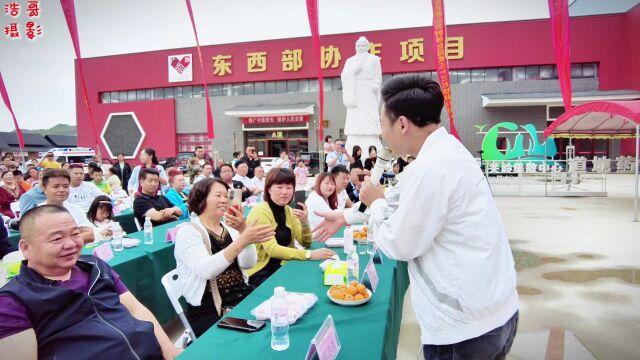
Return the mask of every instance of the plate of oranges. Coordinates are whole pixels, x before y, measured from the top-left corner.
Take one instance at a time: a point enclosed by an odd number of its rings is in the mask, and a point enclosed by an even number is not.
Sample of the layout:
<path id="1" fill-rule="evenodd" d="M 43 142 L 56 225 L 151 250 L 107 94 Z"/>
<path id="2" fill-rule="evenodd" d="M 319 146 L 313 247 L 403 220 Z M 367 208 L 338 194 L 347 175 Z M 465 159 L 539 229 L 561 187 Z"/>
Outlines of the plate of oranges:
<path id="1" fill-rule="evenodd" d="M 348 285 L 334 285 L 327 291 L 327 295 L 331 301 L 339 305 L 348 306 L 358 306 L 367 303 L 371 298 L 372 292 L 364 286 L 354 281 L 353 281 Z"/>
<path id="2" fill-rule="evenodd" d="M 367 240 L 368 232 L 368 228 L 369 227 L 365 226 L 360 229 L 354 229 L 353 236 L 354 240 L 358 242 L 366 242 Z"/>

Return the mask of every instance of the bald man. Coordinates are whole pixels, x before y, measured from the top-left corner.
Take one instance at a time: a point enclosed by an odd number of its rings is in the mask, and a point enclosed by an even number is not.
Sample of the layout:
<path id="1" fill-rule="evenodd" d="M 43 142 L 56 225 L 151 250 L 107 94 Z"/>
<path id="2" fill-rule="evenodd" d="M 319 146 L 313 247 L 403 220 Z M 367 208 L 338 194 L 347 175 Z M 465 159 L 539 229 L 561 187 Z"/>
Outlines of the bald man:
<path id="1" fill-rule="evenodd" d="M 26 259 L 22 262 L 20 274 L 0 289 L 0 354 L 9 354 L 16 359 L 132 359 L 172 359 L 179 353 L 151 312 L 147 309 L 131 294 L 115 272 L 103 261 L 92 256 L 80 256 L 83 243 L 79 227 L 64 206 L 44 205 L 29 211 L 21 217 L 19 246 Z"/>

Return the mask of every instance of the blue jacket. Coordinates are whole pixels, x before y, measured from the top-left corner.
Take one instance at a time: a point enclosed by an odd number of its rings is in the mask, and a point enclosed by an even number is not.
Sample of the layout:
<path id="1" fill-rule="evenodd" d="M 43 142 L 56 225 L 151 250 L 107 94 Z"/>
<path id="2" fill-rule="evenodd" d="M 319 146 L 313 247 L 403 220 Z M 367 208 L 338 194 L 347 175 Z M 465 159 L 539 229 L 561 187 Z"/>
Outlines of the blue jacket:
<path id="1" fill-rule="evenodd" d="M 38 184 L 22 195 L 19 200 L 20 212 L 21 217 L 29 210 L 36 207 L 47 200 L 47 198 L 43 191 L 42 187 Z"/>
<path id="2" fill-rule="evenodd" d="M 20 274 L 0 289 L 0 296 L 10 296 L 19 301 L 25 306 L 37 338 L 39 359 L 163 359 L 160 346 L 155 336 L 152 323 L 134 318 L 125 306 L 120 303 L 119 297 L 114 288 L 114 280 L 111 275 L 111 268 L 103 261 L 91 256 L 81 256 L 76 264 L 83 270 L 90 272 L 91 284 L 88 295 L 69 289 L 56 286 L 56 281 L 47 279 L 26 265 L 26 260 L 22 263 Z"/>
<path id="3" fill-rule="evenodd" d="M 182 215 L 179 220 L 189 219 L 189 211 L 187 205 L 177 191 L 172 188 L 166 192 L 165 197 L 174 205 L 178 207 L 182 210 Z M 185 188 L 183 191 L 185 195 L 189 195 L 189 191 Z"/>

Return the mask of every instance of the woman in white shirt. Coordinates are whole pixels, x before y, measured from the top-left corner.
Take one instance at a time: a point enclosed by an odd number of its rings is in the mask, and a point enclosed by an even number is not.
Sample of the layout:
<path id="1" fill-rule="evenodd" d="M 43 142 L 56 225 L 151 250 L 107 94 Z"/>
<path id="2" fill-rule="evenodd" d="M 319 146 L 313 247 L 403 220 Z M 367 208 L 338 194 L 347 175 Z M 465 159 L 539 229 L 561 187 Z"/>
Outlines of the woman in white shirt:
<path id="1" fill-rule="evenodd" d="M 255 243 L 269 240 L 275 233 L 271 226 L 253 226 L 245 223 L 242 212 L 228 207 L 227 193 L 229 186 L 219 179 L 203 179 L 193 186 L 188 203 L 190 210 L 199 216 L 192 218 L 191 222 L 180 226 L 176 236 L 175 254 L 179 278 L 187 304 L 185 314 L 194 332 L 198 337 L 217 322 L 226 310 L 236 305 L 252 291 L 243 270 L 254 266 L 257 258 Z M 223 215 L 227 221 L 222 223 Z"/>
<path id="2" fill-rule="evenodd" d="M 100 195 L 95 198 L 91 204 L 87 213 L 87 217 L 93 228 L 96 242 L 103 241 L 111 238 L 113 234 L 113 206 L 110 198 L 104 195 Z"/>
<path id="3" fill-rule="evenodd" d="M 272 168 L 277 168 L 290 169 L 291 165 L 288 155 L 286 150 L 282 149 L 280 153 L 280 157 L 273 160 L 272 164 Z"/>
<path id="4" fill-rule="evenodd" d="M 333 177 L 330 173 L 323 173 L 317 176 L 313 190 L 309 195 L 305 202 L 308 210 L 308 215 L 310 226 L 313 228 L 320 223 L 321 223 L 324 218 L 320 217 L 315 214 L 316 211 L 329 211 L 337 209 L 338 204 L 335 181 Z"/>

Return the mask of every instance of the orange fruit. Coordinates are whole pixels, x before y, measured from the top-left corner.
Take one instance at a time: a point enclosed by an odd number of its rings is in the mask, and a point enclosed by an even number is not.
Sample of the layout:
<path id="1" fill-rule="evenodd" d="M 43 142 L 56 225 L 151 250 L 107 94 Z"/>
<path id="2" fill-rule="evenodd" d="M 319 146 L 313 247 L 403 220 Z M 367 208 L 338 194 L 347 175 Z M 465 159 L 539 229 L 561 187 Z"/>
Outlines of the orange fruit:
<path id="1" fill-rule="evenodd" d="M 355 296 L 358 292 L 356 288 L 357 287 L 351 286 L 350 285 L 347 289 L 346 293 L 351 294 L 349 295 Z"/>
<path id="2" fill-rule="evenodd" d="M 369 293 L 365 291 L 365 293 L 363 294 L 361 294 L 364 298 L 365 299 L 369 298 Z"/>
<path id="3" fill-rule="evenodd" d="M 345 296 L 347 295 L 351 296 L 350 294 L 346 294 L 342 292 L 336 292 L 333 294 L 330 295 L 335 299 L 340 300 L 345 300 Z"/>
<path id="4" fill-rule="evenodd" d="M 338 285 L 334 285 L 330 287 L 330 292 L 332 292 L 339 289 L 339 286 Z"/>
<path id="5" fill-rule="evenodd" d="M 353 295 L 349 294 L 345 294 L 347 295 L 344 295 L 344 300 L 347 301 L 354 301 L 354 299 Z"/>
<path id="6" fill-rule="evenodd" d="M 359 284 L 358 283 L 357 281 L 353 281 L 348 285 L 351 286 L 355 287 Z"/>
<path id="7" fill-rule="evenodd" d="M 365 286 L 361 284 L 358 284 L 356 287 L 359 294 L 366 294 L 367 292 L 367 290 Z"/>
<path id="8" fill-rule="evenodd" d="M 357 296 L 356 294 L 354 298 L 355 300 L 356 301 L 360 301 L 365 299 L 363 295 L 361 294 L 357 294 Z"/>

